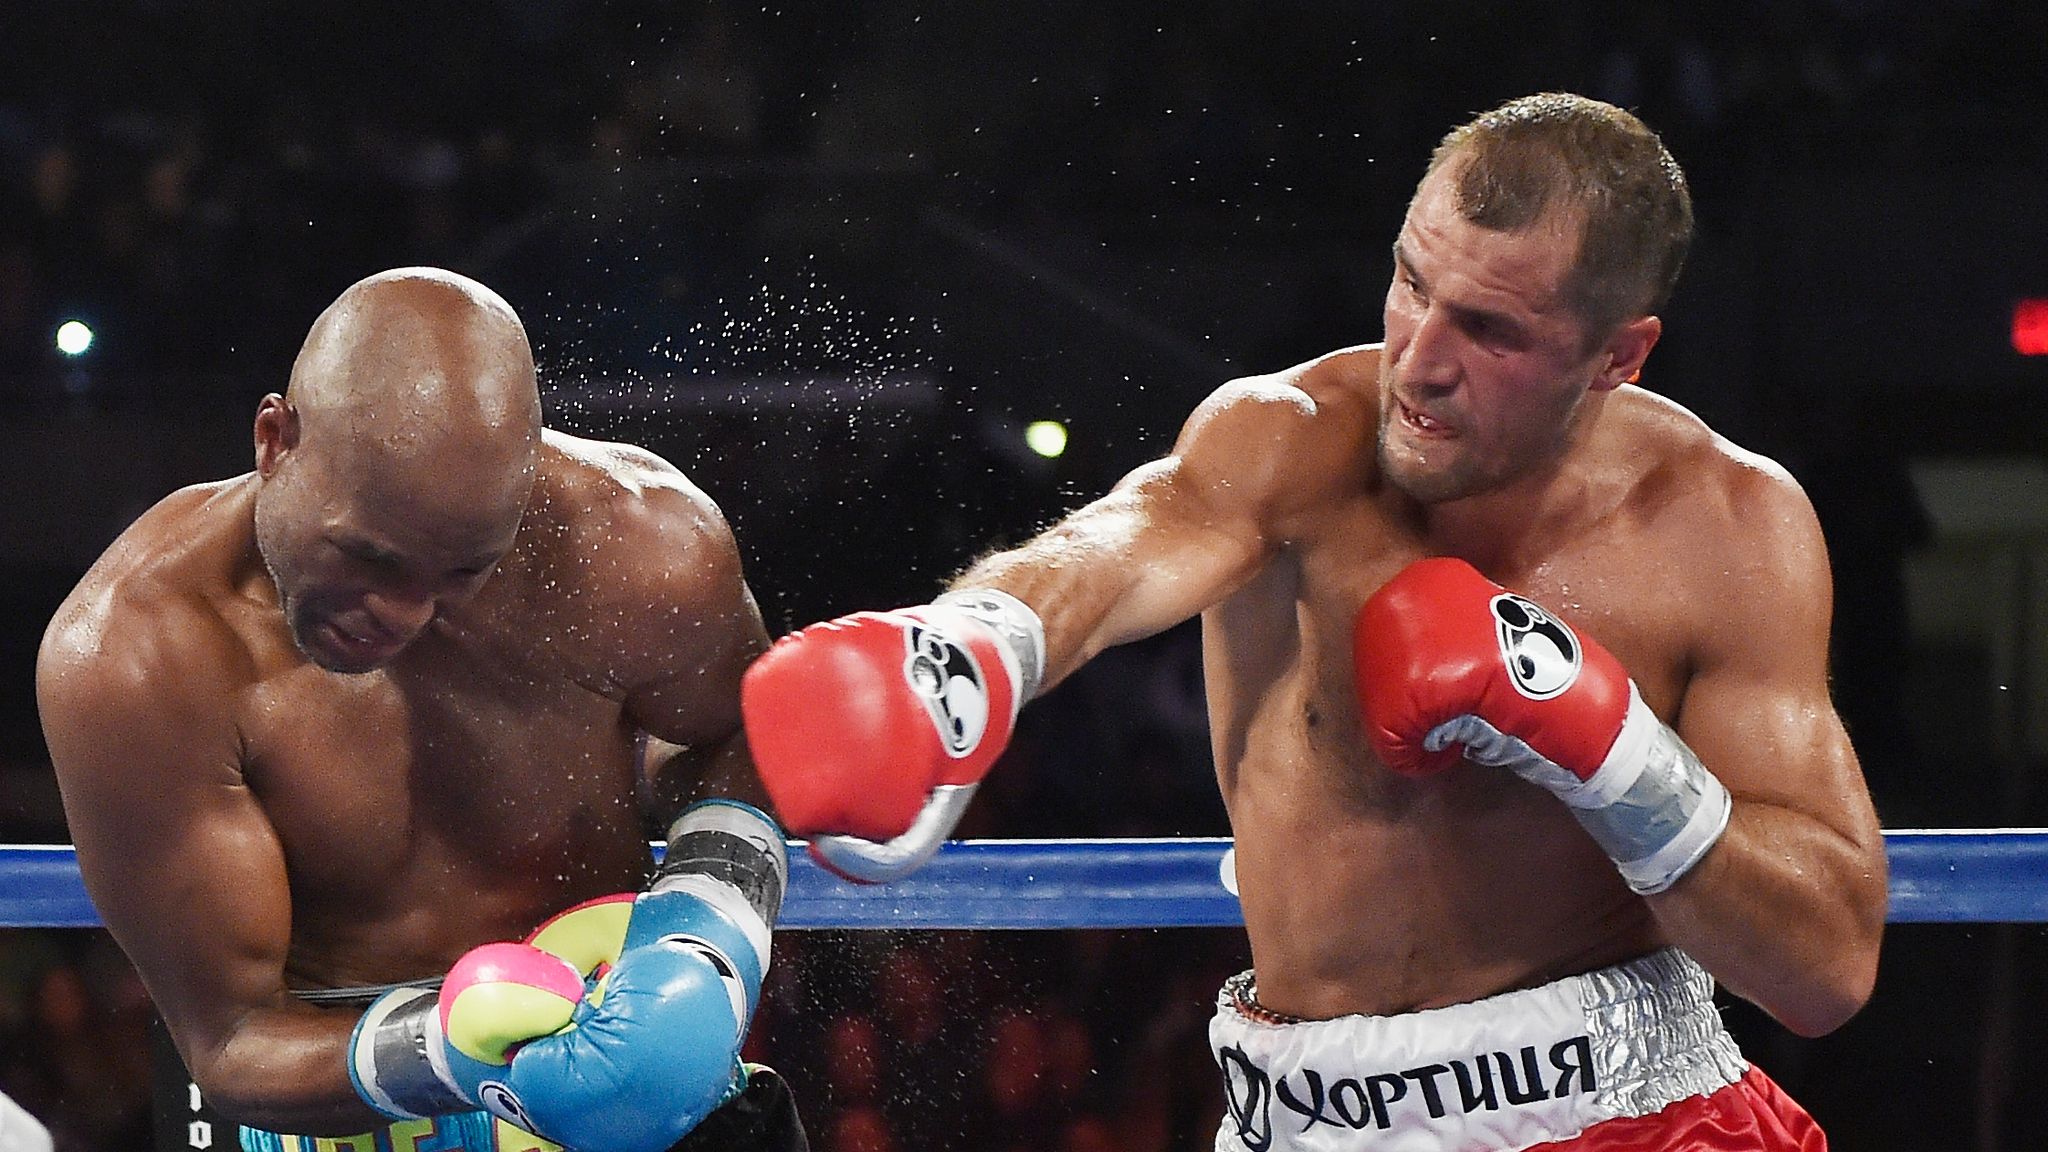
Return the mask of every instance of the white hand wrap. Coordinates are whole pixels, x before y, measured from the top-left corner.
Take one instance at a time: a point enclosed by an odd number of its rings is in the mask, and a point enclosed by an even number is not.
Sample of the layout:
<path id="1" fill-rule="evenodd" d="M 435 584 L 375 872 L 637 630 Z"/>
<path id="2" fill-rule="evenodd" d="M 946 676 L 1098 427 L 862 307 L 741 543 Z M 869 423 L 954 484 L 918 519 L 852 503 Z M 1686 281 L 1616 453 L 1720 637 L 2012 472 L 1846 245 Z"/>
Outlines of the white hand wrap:
<path id="1" fill-rule="evenodd" d="M 1577 791 L 1562 796 L 1584 828 L 1615 862 L 1628 885 L 1645 896 L 1666 890 L 1698 863 L 1725 831 L 1732 809 L 1732 800 L 1724 785 L 1708 770 L 1670 727 L 1660 722 L 1632 686 L 1628 718 L 1601 768 Z"/>
<path id="2" fill-rule="evenodd" d="M 724 914 L 744 931 L 764 973 L 769 963 L 772 935 L 788 883 L 788 861 L 783 832 L 773 819 L 753 806 L 726 798 L 695 802 L 671 824 L 662 862 L 646 895 L 685 891 Z"/>

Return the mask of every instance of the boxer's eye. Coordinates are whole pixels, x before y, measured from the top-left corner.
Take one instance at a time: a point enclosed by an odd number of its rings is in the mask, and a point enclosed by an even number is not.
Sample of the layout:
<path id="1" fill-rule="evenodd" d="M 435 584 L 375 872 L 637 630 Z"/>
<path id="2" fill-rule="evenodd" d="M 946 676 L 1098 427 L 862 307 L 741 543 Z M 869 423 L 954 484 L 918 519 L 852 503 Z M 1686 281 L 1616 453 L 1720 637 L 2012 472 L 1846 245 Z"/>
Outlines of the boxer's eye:
<path id="1" fill-rule="evenodd" d="M 330 541 L 330 545 L 345 558 L 360 564 L 386 570 L 394 569 L 400 566 L 400 558 L 382 549 L 363 543 L 350 541 Z"/>

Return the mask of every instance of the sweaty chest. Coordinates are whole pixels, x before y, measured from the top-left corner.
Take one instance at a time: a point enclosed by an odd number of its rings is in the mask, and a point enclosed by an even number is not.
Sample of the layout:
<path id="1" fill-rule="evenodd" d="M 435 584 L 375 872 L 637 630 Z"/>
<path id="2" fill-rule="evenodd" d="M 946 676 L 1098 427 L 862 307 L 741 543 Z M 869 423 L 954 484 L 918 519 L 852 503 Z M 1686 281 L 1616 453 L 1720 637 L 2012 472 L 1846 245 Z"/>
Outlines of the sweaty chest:
<path id="1" fill-rule="evenodd" d="M 1578 634 L 1607 648 L 1620 660 L 1654 709 L 1669 718 L 1681 704 L 1695 622 L 1684 592 L 1682 575 L 1645 567 L 1642 550 L 1621 539 L 1592 539 L 1558 550 L 1535 563 L 1483 570 L 1490 579 L 1541 604 Z M 1304 635 L 1303 654 L 1316 704 L 1344 707 L 1355 697 L 1352 663 L 1354 625 L 1364 604 L 1394 574 L 1431 551 L 1409 534 L 1368 525 L 1339 525 L 1329 535 L 1305 543 L 1295 558 L 1300 570 L 1297 611 Z"/>
<path id="2" fill-rule="evenodd" d="M 612 869 L 641 836 L 634 810 L 634 739 L 617 703 L 557 676 L 503 665 L 448 663 L 341 677 L 303 666 L 261 684 L 252 694 L 244 721 L 246 779 L 276 830 L 292 879 L 295 903 L 388 900 L 391 892 L 429 880 L 455 889 L 478 888 L 483 878 L 515 888 L 569 884 L 578 869 Z"/>

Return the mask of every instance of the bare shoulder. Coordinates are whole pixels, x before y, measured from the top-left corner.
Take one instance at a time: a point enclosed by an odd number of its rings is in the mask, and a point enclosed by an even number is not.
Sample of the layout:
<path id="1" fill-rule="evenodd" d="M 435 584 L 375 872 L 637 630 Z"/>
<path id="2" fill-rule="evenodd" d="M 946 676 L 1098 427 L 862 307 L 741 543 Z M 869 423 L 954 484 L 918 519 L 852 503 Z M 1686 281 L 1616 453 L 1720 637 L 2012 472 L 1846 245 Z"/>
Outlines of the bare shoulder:
<path id="1" fill-rule="evenodd" d="M 115 541 L 59 607 L 45 629 L 37 659 L 37 700 L 60 777 L 88 758 L 66 754 L 76 741 L 102 746 L 161 743 L 181 735 L 232 732 L 234 696 L 257 676 L 249 647 L 222 611 L 223 600 L 232 595 L 221 522 L 236 515 L 234 481 L 180 490 L 144 514 Z"/>
<path id="2" fill-rule="evenodd" d="M 232 516 L 235 480 L 180 489 L 153 506 L 118 536 L 63 601 L 45 631 L 38 661 L 111 665 L 166 659 L 193 647 L 212 657 L 222 649 L 239 647 L 218 610 L 219 598 L 229 592 L 226 564 L 218 546 L 222 516 Z"/>
<path id="3" fill-rule="evenodd" d="M 1369 345 L 1344 349 L 1271 373 L 1236 378 L 1218 387 L 1199 405 L 1188 422 L 1189 431 L 1207 431 L 1220 423 L 1228 431 L 1259 431 L 1272 436 L 1307 437 L 1340 433 L 1358 424 L 1370 428 L 1376 397 L 1379 345 Z"/>
<path id="4" fill-rule="evenodd" d="M 1624 431 L 1649 465 L 1634 490 L 1633 507 L 1667 544 L 1685 552 L 1705 552 L 1696 568 L 1703 575 L 1717 575 L 1747 596 L 1760 595 L 1767 587 L 1801 595 L 1826 594 L 1827 560 L 1818 522 L 1806 494 L 1789 471 L 1773 459 L 1737 445 L 1674 401 L 1631 387 L 1615 396 L 1628 422 Z"/>
<path id="5" fill-rule="evenodd" d="M 650 450 L 632 444 L 586 439 L 548 430 L 545 434 L 540 487 L 549 522 L 574 533 L 607 532 L 638 527 L 644 529 L 701 528 L 724 523 L 716 504 L 676 466 Z"/>
<path id="6" fill-rule="evenodd" d="M 1340 350 L 1277 372 L 1239 378 L 1221 385 L 1202 402 L 1186 422 L 1174 449 L 1184 466 L 1207 479 L 1228 478 L 1231 487 L 1282 510 L 1360 481 L 1362 460 L 1376 429 L 1378 344 Z"/>
<path id="7" fill-rule="evenodd" d="M 1715 511 L 1745 520 L 1755 520 L 1758 513 L 1809 508 L 1806 497 L 1791 474 L 1774 459 L 1735 444 L 1677 402 L 1638 388 L 1626 387 L 1614 397 L 1625 422 L 1622 433 L 1648 467 L 1641 494 L 1651 497 L 1677 497 L 1688 502 L 1690 511 Z"/>
<path id="8" fill-rule="evenodd" d="M 538 495 L 525 535 L 539 555 L 540 597 L 568 596 L 583 627 L 581 639 L 556 649 L 576 652 L 586 672 L 640 702 L 639 723 L 677 743 L 690 743 L 694 732 L 726 733 L 737 726 L 737 682 L 746 665 L 768 643 L 759 612 L 746 582 L 737 544 L 717 504 L 672 464 L 644 448 L 548 432 Z"/>
<path id="9" fill-rule="evenodd" d="M 672 490 L 702 496 L 675 465 L 648 449 L 633 444 L 575 436 L 552 429 L 543 430 L 543 481 L 552 481 L 556 489 L 570 496 L 603 503 L 645 495 L 649 490 Z"/>
<path id="10" fill-rule="evenodd" d="M 550 573 L 574 587 L 640 589 L 644 581 L 720 575 L 738 567 L 737 550 L 723 515 L 713 500 L 673 464 L 645 448 L 629 444 L 588 439 L 548 430 L 544 436 L 543 459 L 534 508 L 533 543 Z"/>

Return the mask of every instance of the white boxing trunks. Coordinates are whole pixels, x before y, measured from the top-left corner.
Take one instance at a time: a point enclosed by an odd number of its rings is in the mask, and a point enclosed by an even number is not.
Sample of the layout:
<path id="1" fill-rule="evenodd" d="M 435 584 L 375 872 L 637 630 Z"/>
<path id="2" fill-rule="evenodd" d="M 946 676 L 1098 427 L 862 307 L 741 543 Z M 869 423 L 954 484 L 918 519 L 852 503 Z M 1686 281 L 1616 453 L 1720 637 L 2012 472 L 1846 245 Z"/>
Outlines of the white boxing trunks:
<path id="1" fill-rule="evenodd" d="M 1212 1053 L 1223 1075 L 1228 1110 L 1214 1145 L 1218 1152 L 1408 1152 L 1506 1152 L 1574 1138 L 1602 1122 L 1657 1113 L 1675 1102 L 1714 1094 L 1744 1079 L 1749 1068 L 1713 1005 L 1714 981 L 1694 960 L 1674 948 L 1620 965 L 1464 1004 L 1392 1016 L 1353 1015 L 1322 1021 L 1287 1022 L 1258 1007 L 1249 971 L 1225 982 L 1210 1029 Z"/>

